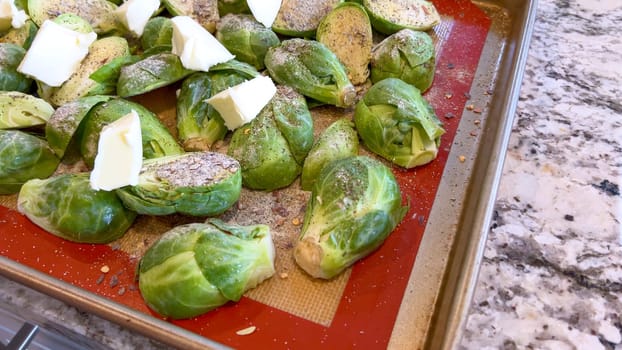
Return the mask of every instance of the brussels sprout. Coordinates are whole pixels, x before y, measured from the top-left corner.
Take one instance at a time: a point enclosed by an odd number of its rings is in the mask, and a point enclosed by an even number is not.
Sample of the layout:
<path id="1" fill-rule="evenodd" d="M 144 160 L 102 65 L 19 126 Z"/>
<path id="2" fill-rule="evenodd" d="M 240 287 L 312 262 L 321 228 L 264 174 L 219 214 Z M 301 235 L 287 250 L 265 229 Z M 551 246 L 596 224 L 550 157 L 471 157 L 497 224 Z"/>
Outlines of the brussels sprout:
<path id="1" fill-rule="evenodd" d="M 268 48 L 279 45 L 280 41 L 276 34 L 270 29 L 258 22 L 252 15 L 238 14 L 230 14 L 221 18 L 217 27 L 216 38 L 240 61 L 248 63 L 252 65 L 259 70 L 265 67 L 264 60 Z"/>
<path id="2" fill-rule="evenodd" d="M 197 216 L 214 216 L 223 213 L 235 203 L 239 198 L 241 190 L 241 177 L 240 164 L 234 159 L 220 153 L 210 152 L 191 152 L 180 155 L 175 155 L 145 160 L 141 169 L 137 185 L 124 187 L 116 190 L 117 194 L 127 207 L 141 214 L 154 215 L 166 215 L 176 213 Z"/>
<path id="3" fill-rule="evenodd" d="M 396 164 L 405 168 L 410 168 L 430 162 L 437 156 L 441 135 L 445 132 L 431 105 L 422 97 L 420 91 L 415 87 L 396 78 L 388 78 L 373 85 L 355 107 L 354 121 L 360 137 L 365 145 L 373 152 Z"/>
<path id="4" fill-rule="evenodd" d="M 100 83 L 90 78 L 91 74 L 95 72 L 100 68 L 116 58 L 127 58 L 130 54 L 130 50 L 126 38 L 111 36 L 94 41 L 89 48 L 89 53 L 82 61 L 78 70 L 66 81 L 57 89 L 53 92 L 49 99 L 52 104 L 56 106 L 61 106 L 78 98 L 90 95 L 113 95 L 116 91 L 115 86 Z"/>
<path id="5" fill-rule="evenodd" d="M 169 13 L 175 16 L 189 16 L 195 20 L 208 31 L 212 33 L 216 30 L 216 25 L 220 18 L 218 10 L 218 5 L 217 0 L 162 0 L 162 2 Z"/>
<path id="6" fill-rule="evenodd" d="M 24 128 L 44 125 L 50 117 L 54 110 L 52 106 L 44 100 L 31 95 L 15 91 L 0 91 L 0 129 L 19 128 Z"/>
<path id="7" fill-rule="evenodd" d="M 119 29 L 119 25 L 116 20 L 114 13 L 118 5 L 106 0 L 91 0 L 87 1 L 71 0 L 28 0 L 28 13 L 37 26 L 41 26 L 45 20 L 52 19 L 63 14 L 73 14 L 86 20 L 93 28 L 96 33 L 101 34 Z"/>
<path id="8" fill-rule="evenodd" d="M 372 29 L 368 15 L 362 6 L 353 2 L 345 2 L 337 6 L 328 14 L 323 18 L 318 27 L 317 32 L 317 40 L 327 46 L 339 59 L 343 63 L 347 70 L 348 76 L 352 83 L 357 85 L 365 82 L 369 75 L 369 69 L 370 57 L 373 44 L 373 36 Z"/>
<path id="9" fill-rule="evenodd" d="M 343 118 L 334 122 L 325 129 L 322 133 L 309 152 L 304 162 L 301 175 L 301 189 L 310 191 L 323 167 L 331 161 L 344 158 L 358 154 L 359 142 L 357 133 L 352 122 L 348 119 Z"/>
<path id="10" fill-rule="evenodd" d="M 142 94 L 173 83 L 181 80 L 194 72 L 183 67 L 179 56 L 169 52 L 162 52 L 145 58 L 135 63 L 122 67 L 120 73 L 117 84 L 117 95 L 123 97 L 128 97 Z"/>
<path id="11" fill-rule="evenodd" d="M 423 31 L 430 29 L 440 22 L 440 16 L 436 8 L 432 2 L 425 0 L 356 0 L 363 5 L 370 17 L 373 28 L 382 33 L 389 35 L 406 28 Z"/>
<path id="12" fill-rule="evenodd" d="M 371 59 L 371 80 L 374 83 L 387 78 L 398 78 L 418 88 L 421 92 L 425 92 L 432 84 L 435 71 L 435 52 L 433 40 L 427 33 L 408 29 L 404 29 L 386 38 L 373 48 Z"/>
<path id="13" fill-rule="evenodd" d="M 165 233 L 160 239 L 149 248 L 139 263 L 138 271 L 139 289 L 148 306 L 161 315 L 175 319 L 191 318 L 207 312 L 230 301 L 237 302 L 247 290 L 252 289 L 275 273 L 274 264 L 275 252 L 269 227 L 265 225 L 239 226 L 213 219 L 203 224 L 197 223 L 178 226 Z"/>
<path id="14" fill-rule="evenodd" d="M 87 166 L 92 167 L 97 152 L 99 137 L 100 133 L 104 126 L 128 114 L 133 110 L 137 112 L 140 118 L 143 146 L 143 156 L 147 159 L 161 157 L 167 155 L 171 155 L 180 154 L 184 152 L 175 139 L 154 113 L 137 103 L 122 99 L 112 99 L 112 100 L 99 104 L 90 110 L 88 117 L 83 121 L 83 132 L 80 144 L 81 153 Z"/>
<path id="15" fill-rule="evenodd" d="M 277 33 L 290 36 L 309 38 L 314 36 L 317 28 L 320 22 L 334 7 L 343 2 L 343 0 L 283 0 L 278 14 L 271 28 Z"/>
<path id="16" fill-rule="evenodd" d="M 244 186 L 252 189 L 269 191 L 290 185 L 296 178 L 300 174 L 304 160 L 313 143 L 313 121 L 303 96 L 287 86 L 277 86 L 277 92 L 271 101 L 253 121 L 235 130 L 228 148 L 228 154 L 240 162 L 242 169 L 242 179 Z"/>
<path id="17" fill-rule="evenodd" d="M 218 10 L 221 17 L 231 13 L 251 13 L 249 8 L 246 0 L 218 0 Z"/>
<path id="18" fill-rule="evenodd" d="M 166 47 L 166 51 L 170 51 L 172 46 L 172 41 L 173 25 L 171 19 L 167 17 L 158 16 L 150 19 L 145 26 L 143 34 L 140 39 L 141 41 L 141 46 L 143 50 L 147 50 L 159 47 Z"/>
<path id="19" fill-rule="evenodd" d="M 0 43 L 0 91 L 11 91 L 28 92 L 32 86 L 33 80 L 26 75 L 17 71 L 17 68 L 22 60 L 26 52 L 25 49 L 15 44 L 9 43 Z"/>
<path id="20" fill-rule="evenodd" d="M 38 178 L 47 178 L 55 171 L 60 161 L 44 140 L 30 134 L 17 130 L 0 130 L 0 194 L 6 194 L 17 193 L 20 189 L 23 183 L 31 179 Z"/>
<path id="21" fill-rule="evenodd" d="M 208 150 L 215 142 L 224 138 L 228 130 L 225 125 L 219 113 L 209 104 L 204 101 L 229 87 L 235 86 L 260 74 L 252 66 L 235 60 L 231 60 L 211 67 L 209 72 L 197 72 L 186 78 L 183 82 L 176 102 L 178 138 L 182 141 L 185 150 Z"/>
<path id="22" fill-rule="evenodd" d="M 77 132 L 82 121 L 94 106 L 102 102 L 110 100 L 112 96 L 86 96 L 65 104 L 55 110 L 48 120 L 45 126 L 45 135 L 50 147 L 59 158 L 63 157 L 67 148 Z"/>
<path id="23" fill-rule="evenodd" d="M 326 165 L 322 170 L 314 186 L 307 207 L 300 237 L 294 249 L 294 257 L 298 265 L 313 277 L 329 279 L 337 275 L 354 263 L 372 252 L 379 247 L 405 216 L 408 208 L 401 205 L 401 194 L 395 178 L 390 169 L 375 159 L 364 156 L 355 156 L 334 161 Z"/>
<path id="24" fill-rule="evenodd" d="M 19 28 L 12 28 L 6 33 L 0 37 L 0 43 L 9 43 L 17 45 L 22 47 L 27 50 L 30 46 L 36 35 L 38 28 L 36 24 L 31 20 L 26 20 L 25 24 Z"/>
<path id="25" fill-rule="evenodd" d="M 280 84 L 291 86 L 302 94 L 321 102 L 341 107 L 347 107 L 353 105 L 356 95 L 355 90 L 347 75 L 345 69 L 337 57 L 324 44 L 311 40 L 294 38 L 283 41 L 280 46 L 270 48 L 266 55 L 265 64 L 272 78 Z"/>
<path id="26" fill-rule="evenodd" d="M 121 237 L 131 225 L 137 214 L 125 208 L 114 192 L 93 190 L 90 186 L 88 173 L 58 175 L 47 179 L 34 179 L 25 183 L 20 190 L 17 202 L 18 210 L 38 226 L 57 236 L 71 241 L 83 243 L 107 243 Z"/>

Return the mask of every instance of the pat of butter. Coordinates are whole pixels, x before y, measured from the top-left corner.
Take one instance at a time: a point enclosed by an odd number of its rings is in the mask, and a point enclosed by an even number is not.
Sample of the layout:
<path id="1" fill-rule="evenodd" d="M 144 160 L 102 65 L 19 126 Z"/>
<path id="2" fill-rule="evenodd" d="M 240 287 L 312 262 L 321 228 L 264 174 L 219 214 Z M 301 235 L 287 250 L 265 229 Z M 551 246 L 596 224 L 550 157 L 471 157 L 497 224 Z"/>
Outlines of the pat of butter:
<path id="1" fill-rule="evenodd" d="M 180 57 L 183 66 L 187 69 L 201 71 L 208 71 L 210 67 L 216 64 L 225 62 L 235 58 L 218 40 L 196 21 L 190 17 L 186 16 L 177 16 L 172 18 L 173 25 L 172 44 L 172 52 Z"/>
<path id="2" fill-rule="evenodd" d="M 0 31 L 4 32 L 12 27 L 15 28 L 20 28 L 24 25 L 26 20 L 28 19 L 28 15 L 23 10 L 19 10 L 14 3 L 14 0 L 0 0 Z"/>
<path id="3" fill-rule="evenodd" d="M 95 159 L 94 166 L 90 176 L 90 184 L 93 189 L 110 191 L 124 186 L 137 184 L 142 164 L 142 136 L 141 132 L 140 119 L 136 111 L 133 110 L 123 117 L 104 127 L 101 132 L 98 144 L 98 152 Z"/>
<path id="4" fill-rule="evenodd" d="M 60 86 L 64 82 L 79 68 L 81 61 L 85 58 L 88 53 L 89 46 L 96 40 L 97 36 L 94 32 L 86 33 L 82 33 L 71 30 L 50 20 L 46 20 L 41 26 L 30 47 L 17 69 L 21 73 L 28 75 L 49 86 L 56 87 Z"/>
<path id="5" fill-rule="evenodd" d="M 233 130 L 253 120 L 259 113 L 270 101 L 275 94 L 277 89 L 270 77 L 264 76 L 259 76 L 227 89 L 217 94 L 206 100 L 206 102 L 213 106 L 219 113 L 223 119 L 227 128 Z"/>
<path id="6" fill-rule="evenodd" d="M 125 2 L 115 10 L 115 15 L 117 18 L 126 28 L 139 37 L 143 34 L 144 29 L 148 21 L 158 9 L 160 6 L 160 0 L 129 0 Z"/>
<path id="7" fill-rule="evenodd" d="M 282 0 L 247 0 L 248 7 L 255 18 L 258 22 L 262 23 L 265 27 L 270 28 L 275 20 L 277 16 L 281 6 Z"/>

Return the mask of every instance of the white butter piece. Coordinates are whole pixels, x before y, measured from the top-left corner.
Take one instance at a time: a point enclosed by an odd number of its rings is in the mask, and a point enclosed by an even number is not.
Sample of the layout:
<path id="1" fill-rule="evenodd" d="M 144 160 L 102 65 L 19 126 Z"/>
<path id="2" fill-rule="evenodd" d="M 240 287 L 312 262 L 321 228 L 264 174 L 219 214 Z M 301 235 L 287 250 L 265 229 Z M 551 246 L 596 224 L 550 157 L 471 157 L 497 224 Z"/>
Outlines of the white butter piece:
<path id="1" fill-rule="evenodd" d="M 98 152 L 95 159 L 94 166 L 90 176 L 90 184 L 93 189 L 110 191 L 124 186 L 137 184 L 143 160 L 142 136 L 140 123 L 140 119 L 136 111 L 133 110 L 123 117 L 104 127 L 100 135 L 98 143 Z"/>
<path id="2" fill-rule="evenodd" d="M 30 76 L 52 87 L 58 87 L 64 82 L 79 68 L 81 61 L 85 58 L 88 53 L 89 46 L 96 40 L 97 36 L 94 32 L 86 33 L 82 33 L 71 30 L 47 19 L 41 26 L 30 47 L 17 69 L 20 72 Z"/>
<path id="3" fill-rule="evenodd" d="M 247 0 L 248 7 L 255 18 L 258 22 L 262 23 L 265 27 L 270 28 L 275 20 L 279 11 L 282 1 L 280 0 Z"/>
<path id="4" fill-rule="evenodd" d="M 180 57 L 183 66 L 187 69 L 201 71 L 208 71 L 210 67 L 216 64 L 225 62 L 235 58 L 218 40 L 196 21 L 190 17 L 186 16 L 177 16 L 172 18 L 173 25 L 172 44 L 172 52 Z"/>
<path id="5" fill-rule="evenodd" d="M 24 10 L 19 10 L 14 3 L 14 0 L 0 0 L 0 32 L 5 31 L 11 28 L 21 28 L 25 23 L 28 17 Z"/>
<path id="6" fill-rule="evenodd" d="M 206 102 L 213 106 L 219 113 L 223 119 L 227 128 L 233 130 L 253 120 L 259 113 L 270 101 L 275 94 L 277 89 L 270 77 L 264 76 L 259 76 L 227 89 L 217 94 L 206 100 Z"/>
<path id="7" fill-rule="evenodd" d="M 160 0 L 129 0 L 125 2 L 115 10 L 115 15 L 117 18 L 126 28 L 139 37 L 143 34 L 144 29 L 148 21 L 158 9 L 160 6 Z"/>

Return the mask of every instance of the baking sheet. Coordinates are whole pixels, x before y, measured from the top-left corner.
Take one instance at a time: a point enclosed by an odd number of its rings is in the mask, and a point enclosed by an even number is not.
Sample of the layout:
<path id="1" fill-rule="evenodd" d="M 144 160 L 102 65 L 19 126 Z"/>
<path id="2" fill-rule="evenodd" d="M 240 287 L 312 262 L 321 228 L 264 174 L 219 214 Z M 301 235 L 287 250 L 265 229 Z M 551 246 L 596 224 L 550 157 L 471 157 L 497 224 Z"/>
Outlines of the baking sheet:
<path id="1" fill-rule="evenodd" d="M 205 315 L 189 320 L 169 322 L 161 319 L 146 308 L 136 287 L 134 269 L 142 250 L 157 238 L 162 227 L 157 218 L 143 217 L 139 223 L 143 233 L 109 245 L 85 245 L 63 241 L 38 228 L 9 207 L 14 205 L 7 196 L 0 198 L 0 231 L 1 274 L 164 342 L 182 348 L 222 347 L 253 348 L 259 344 L 275 348 L 386 348 L 452 347 L 452 341 L 458 338 L 477 271 L 516 101 L 534 4 L 529 2 L 493 3 L 443 0 L 434 2 L 442 15 L 442 23 L 434 29 L 437 46 L 437 70 L 433 87 L 426 94 L 447 130 L 439 156 L 432 164 L 412 170 L 394 169 L 406 200 L 410 200 L 411 208 L 406 218 L 380 249 L 334 281 L 326 282 L 311 280 L 289 263 L 287 254 L 277 257 L 277 274 L 269 282 L 250 292 L 238 304 L 229 304 Z M 165 119 L 175 110 L 157 94 L 169 95 L 173 92 L 163 89 L 149 96 L 151 109 Z M 273 229 L 285 231 L 284 225 L 295 231 L 295 210 Z M 239 336 L 236 331 L 251 326 L 258 327 L 251 335 Z M 331 109 L 318 109 L 313 114 L 332 118 Z M 180 217 L 167 224 L 183 223 L 186 218 Z M 146 227 L 154 227 L 154 232 L 144 232 Z"/>

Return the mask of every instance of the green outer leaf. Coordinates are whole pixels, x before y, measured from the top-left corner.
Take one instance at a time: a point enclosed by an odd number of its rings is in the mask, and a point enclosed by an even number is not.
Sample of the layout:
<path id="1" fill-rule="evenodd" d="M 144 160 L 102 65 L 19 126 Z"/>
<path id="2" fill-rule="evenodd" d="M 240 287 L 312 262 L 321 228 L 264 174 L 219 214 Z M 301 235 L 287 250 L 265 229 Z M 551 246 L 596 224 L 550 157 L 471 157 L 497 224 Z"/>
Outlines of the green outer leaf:
<path id="1" fill-rule="evenodd" d="M 147 159 L 161 157 L 167 155 L 171 155 L 180 154 L 184 152 L 175 139 L 154 113 L 137 103 L 118 98 L 97 105 L 91 109 L 83 123 L 84 125 L 83 134 L 80 141 L 80 150 L 85 162 L 89 168 L 93 166 L 97 150 L 100 133 L 104 126 L 126 115 L 134 109 L 138 114 L 140 119 L 143 145 L 143 157 Z"/>
<path id="2" fill-rule="evenodd" d="M 294 251 L 294 256 L 298 264 L 314 277 L 329 279 L 340 273 L 349 266 L 378 248 L 404 217 L 409 207 L 401 206 L 401 195 L 399 186 L 390 169 L 375 159 L 364 156 L 354 156 L 331 162 L 323 168 L 317 181 L 314 185 L 305 216 L 300 237 Z"/>
<path id="3" fill-rule="evenodd" d="M 59 164 L 60 160 L 52 151 L 44 140 L 24 132 L 17 130 L 0 130 L 0 194 L 6 194 L 17 193 L 20 189 L 23 183 L 31 179 L 38 178 L 46 178 L 54 172 Z"/>
<path id="4" fill-rule="evenodd" d="M 182 154 L 157 158 L 144 161 L 137 185 L 124 187 L 115 191 L 126 207 L 140 214 L 153 215 L 166 215 L 176 213 L 197 216 L 213 216 L 221 214 L 233 205 L 239 198 L 241 190 L 242 180 L 240 166 L 237 161 L 223 154 L 211 152 L 192 152 Z M 204 180 L 199 183 L 189 184 L 178 184 L 174 182 L 182 177 L 187 179 Z M 203 175 L 209 171 L 209 177 Z"/>
<path id="5" fill-rule="evenodd" d="M 357 130 L 365 146 L 373 152 L 402 167 L 409 168 L 427 163 L 435 158 L 437 153 L 441 135 L 445 132 L 432 107 L 421 95 L 418 89 L 413 86 L 395 78 L 388 78 L 377 83 L 370 88 L 355 108 L 354 119 Z"/>
<path id="6" fill-rule="evenodd" d="M 144 29 L 143 34 L 140 39 L 142 49 L 146 50 L 161 46 L 171 46 L 172 35 L 173 31 L 173 25 L 170 18 L 161 16 L 157 16 L 149 19 Z"/>
<path id="7" fill-rule="evenodd" d="M 0 43 L 0 91 L 15 91 L 27 93 L 33 85 L 33 79 L 32 79 L 16 70 L 22 60 L 27 50 L 13 43 Z"/>
<path id="8" fill-rule="evenodd" d="M 50 233 L 71 241 L 83 243 L 108 243 L 122 236 L 131 225 L 137 214 L 127 210 L 113 192 L 93 190 L 90 185 L 88 172 L 78 174 L 63 174 L 43 180 L 35 179 L 28 181 L 22 186 L 18 198 L 18 210 L 36 224 Z"/>
<path id="9" fill-rule="evenodd" d="M 226 15 L 230 13 L 251 13 L 246 0 L 218 0 L 218 10 L 221 17 Z"/>
<path id="10" fill-rule="evenodd" d="M 291 153 L 298 164 L 302 165 L 307 155 L 313 144 L 313 120 L 310 112 L 307 106 L 305 98 L 290 87 L 282 85 L 277 87 L 277 92 L 270 103 L 271 110 L 277 127 L 287 142 Z"/>
<path id="11" fill-rule="evenodd" d="M 358 134 L 354 128 L 354 124 L 348 119 L 343 118 L 334 122 L 326 128 L 315 143 L 305 159 L 301 175 L 301 189 L 310 191 L 323 167 L 331 161 L 344 158 L 358 154 L 359 145 Z"/>
<path id="12" fill-rule="evenodd" d="M 235 56 L 237 60 L 248 63 L 260 70 L 265 67 L 264 60 L 268 48 L 276 46 L 280 44 L 279 38 L 271 29 L 267 28 L 257 21 L 252 15 L 240 14 L 230 14 L 221 18 L 217 27 L 216 38 Z"/>
<path id="13" fill-rule="evenodd" d="M 174 318 L 187 318 L 196 316 L 211 310 L 225 303 L 229 300 L 238 301 L 244 292 L 274 274 L 274 249 L 268 225 L 239 226 L 213 219 L 203 223 L 196 223 L 177 226 L 166 233 L 146 251 L 139 265 L 139 285 L 141 293 L 149 306 L 160 314 Z"/>
<path id="14" fill-rule="evenodd" d="M 66 104 L 56 109 L 47 122 L 45 128 L 45 135 L 51 148 L 59 158 L 63 157 L 71 141 L 77 133 L 82 121 L 93 107 L 100 103 L 110 100 L 112 96 L 87 96 Z"/>
<path id="15" fill-rule="evenodd" d="M 19 128 L 24 128 L 44 125 L 55 110 L 48 102 L 32 95 L 16 91 L 0 91 L 0 129 Z"/>
<path id="16" fill-rule="evenodd" d="M 121 97 L 128 97 L 143 94 L 161 87 L 169 85 L 182 79 L 194 72 L 184 68 L 179 57 L 169 52 L 163 52 L 148 57 L 130 65 L 122 66 L 117 84 L 117 95 Z"/>
<path id="17" fill-rule="evenodd" d="M 323 44 L 316 41 L 301 39 L 289 39 L 282 42 L 280 46 L 270 48 L 266 54 L 265 63 L 267 69 L 273 79 L 280 84 L 290 86 L 302 94 L 319 101 L 341 107 L 347 107 L 353 104 L 356 93 L 354 88 L 348 77 L 345 69 L 336 56 Z"/>
<path id="18" fill-rule="evenodd" d="M 31 20 L 26 20 L 25 25 L 19 28 L 12 28 L 5 34 L 0 38 L 0 43 L 11 43 L 22 47 L 27 51 L 30 47 L 38 30 L 37 25 Z"/>

